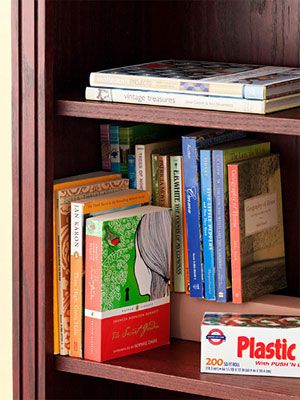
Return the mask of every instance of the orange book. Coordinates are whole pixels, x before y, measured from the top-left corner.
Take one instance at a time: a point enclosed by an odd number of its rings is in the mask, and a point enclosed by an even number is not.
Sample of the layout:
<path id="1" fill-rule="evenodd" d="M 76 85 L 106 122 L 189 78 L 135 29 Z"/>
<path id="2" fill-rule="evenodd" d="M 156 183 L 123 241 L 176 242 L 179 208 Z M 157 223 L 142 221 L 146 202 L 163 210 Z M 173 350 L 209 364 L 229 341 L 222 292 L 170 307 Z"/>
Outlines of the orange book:
<path id="1" fill-rule="evenodd" d="M 150 199 L 149 192 L 131 189 L 116 192 L 103 194 L 97 197 L 89 198 L 71 203 L 70 257 L 71 271 L 70 304 L 70 356 L 77 357 L 82 357 L 83 353 L 83 329 L 82 325 L 83 315 L 83 294 L 84 290 L 83 286 L 84 266 L 85 262 L 84 257 L 84 252 L 85 234 L 84 236 L 85 221 L 87 217 L 93 216 L 126 208 L 134 207 L 142 204 L 149 203 Z M 113 190 L 113 182 L 111 182 Z"/>
<path id="2" fill-rule="evenodd" d="M 112 174 L 111 172 L 97 171 L 95 172 L 78 175 L 60 179 L 54 181 L 53 192 L 53 317 L 54 355 L 59 353 L 65 355 L 69 353 L 68 334 L 68 323 L 66 326 L 66 333 L 63 324 L 63 302 L 61 298 L 62 296 L 62 257 L 61 228 L 60 224 L 63 219 L 64 223 L 68 224 L 67 209 L 67 203 L 60 208 L 59 204 L 60 192 L 73 189 L 78 187 L 82 187 L 81 191 L 88 186 L 103 181 L 122 178 L 120 174 Z M 67 263 L 69 258 L 68 253 L 64 253 L 64 263 Z M 66 285 L 65 292 L 65 297 L 68 298 L 68 285 Z M 66 298 L 65 307 L 69 304 Z M 67 217 L 62 218 L 61 214 Z M 67 314 L 66 320 L 68 320 L 68 316 Z"/>

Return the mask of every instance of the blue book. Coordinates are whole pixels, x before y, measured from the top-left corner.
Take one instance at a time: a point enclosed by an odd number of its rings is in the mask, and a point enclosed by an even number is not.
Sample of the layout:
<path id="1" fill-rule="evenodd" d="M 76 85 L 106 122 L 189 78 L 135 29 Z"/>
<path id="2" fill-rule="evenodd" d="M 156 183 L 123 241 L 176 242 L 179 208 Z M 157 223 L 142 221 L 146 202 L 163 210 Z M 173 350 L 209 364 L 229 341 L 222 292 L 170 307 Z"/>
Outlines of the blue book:
<path id="1" fill-rule="evenodd" d="M 206 150 L 202 149 L 200 152 L 200 171 L 201 193 L 202 228 L 203 248 L 204 281 L 205 293 L 205 298 L 208 300 L 216 300 L 215 287 L 215 277 L 214 254 L 213 231 L 213 219 L 212 184 L 211 161 L 211 150 Z"/>
<path id="2" fill-rule="evenodd" d="M 202 236 L 201 221 L 200 194 L 200 187 L 199 182 L 200 178 L 199 161 L 199 150 L 213 146 L 222 143 L 241 138 L 246 136 L 246 132 L 236 131 L 231 131 L 207 129 L 200 130 L 197 136 L 182 136 L 182 146 L 184 177 L 184 184 L 186 207 L 187 237 L 188 243 L 188 254 L 190 282 L 190 293 L 191 297 L 204 297 L 203 277 L 204 273 L 203 268 Z"/>
<path id="3" fill-rule="evenodd" d="M 119 143 L 120 141 L 120 137 L 119 133 L 120 125 L 110 125 L 109 129 L 110 149 L 111 170 L 111 172 L 118 173 L 122 172 L 121 171 L 120 156 L 120 147 Z"/>
<path id="4" fill-rule="evenodd" d="M 129 184 L 129 188 L 136 189 L 136 160 L 135 155 L 131 154 L 128 154 L 128 172 Z"/>
<path id="5" fill-rule="evenodd" d="M 226 302 L 231 300 L 230 257 L 229 211 L 228 188 L 228 178 L 227 165 L 230 163 L 266 155 L 270 153 L 270 143 L 258 141 L 254 139 L 245 139 L 243 140 L 224 145 L 212 150 L 213 189 L 214 219 L 214 244 L 215 260 L 216 282 L 216 300 L 220 302 Z"/>

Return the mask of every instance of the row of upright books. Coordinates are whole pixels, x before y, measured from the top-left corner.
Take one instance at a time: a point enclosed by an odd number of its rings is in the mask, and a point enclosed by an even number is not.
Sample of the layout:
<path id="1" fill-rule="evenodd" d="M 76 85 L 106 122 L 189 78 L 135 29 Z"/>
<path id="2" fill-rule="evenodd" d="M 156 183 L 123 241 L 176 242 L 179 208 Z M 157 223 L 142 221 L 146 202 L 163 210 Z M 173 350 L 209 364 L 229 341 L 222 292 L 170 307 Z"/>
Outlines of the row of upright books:
<path id="1" fill-rule="evenodd" d="M 68 178 L 56 181 L 54 187 L 54 327 L 56 352 L 99 361 L 154 347 L 169 340 L 169 289 L 195 297 L 222 302 L 231 301 L 239 303 L 282 288 L 286 286 L 280 169 L 279 156 L 271 153 L 271 142 L 258 140 L 245 132 L 207 129 L 198 130 L 153 124 L 113 123 L 100 125 L 102 148 L 102 167 L 110 171 Z M 152 315 L 154 306 L 158 320 L 152 327 L 142 318 Z M 149 338 L 139 341 L 138 326 L 146 326 Z M 114 331 L 115 324 L 123 322 L 127 323 Z M 129 180 L 131 159 L 134 173 Z M 131 336 L 132 342 L 124 343 L 123 338 Z M 132 318 L 140 324 L 132 329 Z M 122 153 L 116 164 L 112 158 Z M 156 217 L 151 220 L 146 215 L 150 213 Z M 146 225 L 141 224 L 141 215 Z M 97 355 L 91 352 L 96 349 Z"/>
<path id="2" fill-rule="evenodd" d="M 175 107 L 236 112 L 264 114 L 299 106 L 300 102 L 300 68 L 216 62 L 181 60 L 172 59 L 125 66 L 90 73 L 90 85 L 86 89 L 85 96 L 87 100 L 94 100 L 98 101 Z"/>

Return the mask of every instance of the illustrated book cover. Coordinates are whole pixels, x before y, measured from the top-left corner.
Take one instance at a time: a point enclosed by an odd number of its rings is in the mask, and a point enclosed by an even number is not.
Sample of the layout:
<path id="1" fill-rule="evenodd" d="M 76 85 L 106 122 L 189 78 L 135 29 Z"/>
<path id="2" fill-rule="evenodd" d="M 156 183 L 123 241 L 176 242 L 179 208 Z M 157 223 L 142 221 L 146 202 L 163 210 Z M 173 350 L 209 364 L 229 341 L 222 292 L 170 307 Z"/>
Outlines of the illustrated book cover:
<path id="1" fill-rule="evenodd" d="M 70 355 L 76 357 L 82 357 L 83 337 L 82 325 L 83 307 L 84 285 L 83 283 L 85 258 L 85 238 L 84 231 L 86 219 L 90 216 L 117 211 L 150 203 L 150 198 L 149 193 L 145 191 L 140 191 L 132 189 L 128 189 L 128 180 L 123 178 L 125 184 L 123 190 L 118 184 L 118 191 L 111 190 L 110 193 L 100 194 L 99 196 L 71 202 L 70 253 Z M 114 187 L 116 180 L 109 183 Z"/>
<path id="2" fill-rule="evenodd" d="M 96 196 L 104 190 L 104 185 L 109 191 L 111 188 L 109 181 L 121 179 L 121 175 L 108 172 L 100 172 L 100 174 L 92 174 L 92 178 L 85 183 L 83 180 L 77 180 L 78 185 L 71 187 L 67 179 L 67 188 L 61 189 L 63 182 L 58 183 L 54 195 L 54 214 L 55 220 L 54 224 L 55 240 L 55 251 L 57 275 L 58 295 L 59 327 L 60 349 L 60 354 L 65 355 L 69 354 L 70 344 L 70 321 L 69 317 L 70 297 L 70 213 L 71 201 L 78 199 L 82 199 L 89 196 Z M 127 186 L 128 188 L 128 179 Z"/>
<path id="3" fill-rule="evenodd" d="M 278 154 L 266 156 L 228 165 L 229 204 L 230 214 L 230 232 L 233 303 L 241 303 L 257 297 L 286 287 L 286 274 L 282 206 L 280 163 Z"/>
<path id="4" fill-rule="evenodd" d="M 90 86 L 136 89 L 205 94 L 211 96 L 223 96 L 262 100 L 273 97 L 299 92 L 300 86 L 300 69 L 280 66 L 271 66 L 203 61 L 177 60 L 171 59 L 120 67 L 90 73 Z"/>
<path id="5" fill-rule="evenodd" d="M 53 186 L 53 340 L 54 338 L 53 346 L 53 350 L 54 354 L 60 354 L 60 335 L 59 312 L 58 289 L 58 266 L 57 233 L 56 229 L 57 219 L 57 192 L 60 190 L 82 185 L 95 183 L 99 180 L 106 179 L 105 177 L 109 175 L 109 172 L 99 171 L 95 171 L 90 173 L 76 175 L 55 180 Z"/>
<path id="6" fill-rule="evenodd" d="M 96 361 L 104 361 L 146 350 L 162 345 L 168 344 L 170 339 L 170 297 L 169 290 L 171 251 L 171 210 L 151 205 L 137 208 L 99 216 L 88 218 L 86 225 L 86 274 L 85 297 L 84 359 Z"/>

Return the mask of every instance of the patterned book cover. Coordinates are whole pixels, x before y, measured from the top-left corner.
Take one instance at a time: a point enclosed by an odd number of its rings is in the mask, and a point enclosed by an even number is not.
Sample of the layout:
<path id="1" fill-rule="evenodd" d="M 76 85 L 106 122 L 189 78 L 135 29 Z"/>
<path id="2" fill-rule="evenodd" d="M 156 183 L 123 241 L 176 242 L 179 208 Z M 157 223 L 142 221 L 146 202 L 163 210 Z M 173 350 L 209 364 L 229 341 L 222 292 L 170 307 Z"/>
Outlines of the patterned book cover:
<path id="1" fill-rule="evenodd" d="M 116 124 L 112 124 L 109 129 L 110 151 L 111 171 L 115 173 L 120 173 L 121 170 L 120 165 L 120 152 L 119 137 L 119 133 L 120 125 Z"/>
<path id="2" fill-rule="evenodd" d="M 129 88 L 159 91 L 167 91 L 183 93 L 196 93 L 214 96 L 236 97 L 262 100 L 276 96 L 298 92 L 300 87 L 300 69 L 280 66 L 268 66 L 218 62 L 179 60 L 170 59 L 157 61 L 94 72 L 90 73 L 90 86 L 121 88 Z"/>
<path id="3" fill-rule="evenodd" d="M 200 149 L 200 174 L 201 196 L 202 226 L 204 271 L 204 278 L 205 298 L 208 300 L 216 300 L 215 279 L 214 250 L 213 235 L 213 212 L 212 189 L 211 155 L 211 150 L 207 149 Z"/>
<path id="4" fill-rule="evenodd" d="M 57 218 L 57 202 L 56 195 L 58 190 L 65 189 L 72 187 L 86 184 L 90 184 L 98 181 L 99 176 L 108 175 L 108 172 L 99 171 L 95 171 L 95 172 L 77 175 L 69 177 L 54 180 L 53 191 L 53 339 L 54 337 L 53 346 L 53 350 L 54 354 L 60 354 L 59 315 L 58 286 L 58 266 L 57 243 L 57 235 L 56 230 Z"/>
<path id="5" fill-rule="evenodd" d="M 155 153 L 152 153 L 151 156 L 151 162 L 152 182 L 151 186 L 152 192 L 152 204 L 157 206 L 159 205 L 158 200 L 158 192 L 159 188 L 158 183 L 158 158 L 159 154 Z"/>
<path id="6" fill-rule="evenodd" d="M 170 157 L 171 202 L 172 210 L 172 221 L 173 219 L 172 230 L 173 262 L 172 261 L 173 273 L 173 291 L 184 293 L 186 289 L 185 286 L 185 262 L 184 258 L 183 221 L 182 178 L 182 155 L 174 155 Z"/>
<path id="7" fill-rule="evenodd" d="M 60 351 L 60 355 L 68 355 L 70 347 L 70 322 L 69 318 L 70 296 L 70 238 L 69 234 L 70 218 L 70 211 L 71 201 L 83 198 L 89 196 L 98 195 L 98 190 L 101 186 L 101 182 L 113 180 L 122 178 L 120 174 L 113 174 L 109 172 L 101 172 L 97 178 L 95 176 L 85 183 L 83 180 L 78 180 L 78 185 L 73 187 L 68 184 L 66 188 L 55 191 L 55 210 L 56 224 L 55 229 L 56 259 L 58 290 L 59 327 Z M 62 186 L 61 182 L 58 187 Z"/>
<path id="8" fill-rule="evenodd" d="M 139 208 L 88 218 L 86 225 L 86 268 L 84 358 L 95 361 L 104 361 L 153 348 L 169 343 L 170 333 L 170 300 L 169 289 L 171 250 L 171 213 L 168 209 L 151 206 L 147 206 Z"/>
<path id="9" fill-rule="evenodd" d="M 221 145 L 217 148 L 212 150 L 213 182 L 214 225 L 214 242 L 215 258 L 216 280 L 216 297 L 217 301 L 224 302 L 231 300 L 230 254 L 229 219 L 228 190 L 228 174 L 227 167 L 229 163 L 248 159 L 265 155 L 270 153 L 270 142 L 263 142 L 248 138 L 237 142 Z"/>
<path id="10" fill-rule="evenodd" d="M 257 297 L 286 287 L 286 275 L 282 207 L 280 163 L 279 155 L 272 155 L 228 165 L 230 221 L 231 258 L 233 303 L 241 303 Z"/>
<path id="11" fill-rule="evenodd" d="M 111 209 L 140 204 L 140 200 L 149 199 L 149 195 L 141 196 L 134 194 L 128 190 L 129 183 L 128 179 L 121 179 L 101 183 L 96 197 L 88 197 L 84 199 L 71 202 L 70 221 L 70 350 L 69 355 L 75 357 L 82 357 L 82 320 L 83 288 L 84 266 L 84 229 L 85 219 L 87 215 L 93 215 L 102 212 L 109 212 Z M 88 212 L 85 210 L 89 208 Z"/>
<path id="12" fill-rule="evenodd" d="M 100 125 L 100 129 L 101 149 L 101 161 L 102 169 L 106 171 L 111 171 L 111 167 L 110 154 L 111 153 L 110 146 L 110 141 L 109 124 L 105 123 L 101 124 Z"/>
<path id="13" fill-rule="evenodd" d="M 189 265 L 190 293 L 191 297 L 203 297 L 204 292 L 203 283 L 202 235 L 201 226 L 200 192 L 199 181 L 200 177 L 199 168 L 199 150 L 202 148 L 207 148 L 217 144 L 239 139 L 246 136 L 246 132 L 236 131 L 230 131 L 210 129 L 203 129 L 198 132 L 194 132 L 194 136 L 182 136 L 182 148 L 185 192 L 187 233 Z"/>

